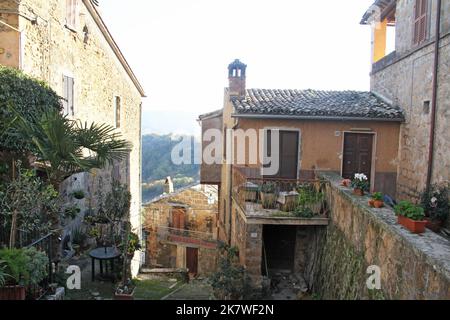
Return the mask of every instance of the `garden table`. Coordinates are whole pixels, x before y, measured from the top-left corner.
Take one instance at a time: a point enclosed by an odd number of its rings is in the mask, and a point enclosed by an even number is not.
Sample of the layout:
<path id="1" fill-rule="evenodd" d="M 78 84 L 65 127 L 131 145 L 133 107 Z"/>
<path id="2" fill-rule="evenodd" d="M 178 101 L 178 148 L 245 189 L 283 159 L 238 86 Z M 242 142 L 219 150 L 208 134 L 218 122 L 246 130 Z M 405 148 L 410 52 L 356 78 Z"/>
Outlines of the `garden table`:
<path id="1" fill-rule="evenodd" d="M 110 262 L 111 270 L 111 274 L 114 275 L 114 265 L 114 260 L 119 258 L 121 255 L 120 251 L 115 247 L 100 247 L 95 249 L 94 249 L 89 252 L 89 256 L 91 257 L 91 265 L 92 281 L 96 280 L 95 279 L 95 260 L 99 260 L 100 268 L 100 275 L 103 275 L 103 261 L 105 261 L 106 274 L 108 272 L 108 268 L 107 264 L 109 260 Z"/>

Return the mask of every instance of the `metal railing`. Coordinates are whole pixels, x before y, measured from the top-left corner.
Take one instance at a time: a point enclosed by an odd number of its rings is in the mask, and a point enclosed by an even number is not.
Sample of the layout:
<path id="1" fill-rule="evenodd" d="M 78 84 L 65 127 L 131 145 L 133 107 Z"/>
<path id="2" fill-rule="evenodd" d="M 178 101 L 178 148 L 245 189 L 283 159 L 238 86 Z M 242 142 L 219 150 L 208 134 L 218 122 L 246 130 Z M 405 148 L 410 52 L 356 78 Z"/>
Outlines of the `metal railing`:
<path id="1" fill-rule="evenodd" d="M 232 175 L 232 197 L 241 208 L 245 212 L 248 203 L 259 204 L 265 209 L 274 209 L 286 212 L 293 212 L 300 206 L 311 209 L 314 215 L 317 215 L 326 213 L 325 188 L 327 181 L 316 179 L 286 179 L 274 177 L 261 176 L 261 168 L 255 167 L 247 167 L 233 166 Z"/>
<path id="2" fill-rule="evenodd" d="M 54 269 L 53 265 L 54 263 L 53 259 L 54 253 L 54 242 L 54 234 L 50 233 L 26 246 L 28 248 L 34 247 L 36 250 L 46 253 L 49 263 L 47 269 L 48 270 L 47 275 L 39 284 L 35 285 L 31 285 L 26 288 L 27 294 L 27 299 L 34 300 L 39 300 L 48 292 L 50 283 L 53 283 L 54 275 Z"/>
<path id="3" fill-rule="evenodd" d="M 166 239 L 171 236 L 179 236 L 198 240 L 207 241 L 214 241 L 214 238 L 212 233 L 203 232 L 185 229 L 180 229 L 169 227 L 162 225 L 156 225 L 156 231 L 159 237 L 162 238 L 166 238 Z"/>

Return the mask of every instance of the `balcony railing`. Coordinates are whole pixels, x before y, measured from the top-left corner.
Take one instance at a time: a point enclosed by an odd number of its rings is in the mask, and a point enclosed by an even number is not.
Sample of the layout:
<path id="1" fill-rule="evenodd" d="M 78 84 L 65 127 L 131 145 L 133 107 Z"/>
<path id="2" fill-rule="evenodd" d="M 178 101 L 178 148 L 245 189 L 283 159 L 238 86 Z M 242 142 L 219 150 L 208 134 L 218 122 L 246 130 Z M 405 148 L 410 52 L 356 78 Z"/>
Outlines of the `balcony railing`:
<path id="1" fill-rule="evenodd" d="M 328 212 L 324 189 L 327 182 L 319 179 L 284 179 L 271 177 L 261 176 L 259 168 L 243 167 L 233 166 L 233 181 L 232 194 L 233 198 L 241 209 L 245 212 L 247 216 L 264 216 L 274 218 L 278 217 L 303 218 L 326 217 Z"/>
<path id="2" fill-rule="evenodd" d="M 181 229 L 173 228 L 162 225 L 151 225 L 151 232 L 156 232 L 159 240 L 162 240 L 174 242 L 188 244 L 193 244 L 205 246 L 210 247 L 215 247 L 217 244 L 213 234 L 211 233 L 196 231 L 185 229 Z"/>

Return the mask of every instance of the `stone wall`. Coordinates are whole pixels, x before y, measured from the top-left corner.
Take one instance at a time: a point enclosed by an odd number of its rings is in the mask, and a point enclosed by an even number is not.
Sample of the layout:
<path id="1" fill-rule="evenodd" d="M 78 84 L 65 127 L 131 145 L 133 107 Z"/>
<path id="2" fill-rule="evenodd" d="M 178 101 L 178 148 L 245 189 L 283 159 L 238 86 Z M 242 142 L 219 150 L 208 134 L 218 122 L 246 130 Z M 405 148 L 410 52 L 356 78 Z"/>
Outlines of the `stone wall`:
<path id="1" fill-rule="evenodd" d="M 141 96 L 143 92 L 138 87 L 121 59 L 113 49 L 102 31 L 98 20 L 91 14 L 92 4 L 87 0 L 78 0 L 77 24 L 69 29 L 66 25 L 66 0 L 24 0 L 20 1 L 6 0 L 0 2 L 0 18 L 6 20 L 19 29 L 20 33 L 5 27 L 0 27 L 0 55 L 0 63 L 21 69 L 26 73 L 47 82 L 59 95 L 63 96 L 63 76 L 74 77 L 74 114 L 69 116 L 87 123 L 96 122 L 115 126 L 114 100 L 117 95 L 121 100 L 121 125 L 117 130 L 127 140 L 134 144 L 129 159 L 129 169 L 128 178 L 130 191 L 132 195 L 130 212 L 132 225 L 136 230 L 140 230 L 141 190 Z M 133 275 L 137 273 L 140 264 L 133 262 L 132 267 Z"/>
<path id="2" fill-rule="evenodd" d="M 428 162 L 428 156 L 430 133 L 432 93 L 432 84 L 434 57 L 434 47 L 436 8 L 437 0 L 430 1 L 430 12 L 429 31 L 426 42 L 419 46 L 414 46 L 412 39 L 414 5 L 415 1 L 409 0 L 397 1 L 396 18 L 396 57 L 393 62 L 384 68 L 374 71 L 371 76 L 371 90 L 387 98 L 404 109 L 406 113 L 406 121 L 401 127 L 398 163 L 397 194 L 398 198 L 406 198 L 418 200 L 418 195 L 425 187 Z M 450 181 L 450 137 L 448 129 L 448 125 L 450 118 L 449 106 L 450 102 L 450 78 L 449 74 L 450 56 L 450 5 L 448 1 L 442 1 L 442 15 L 438 81 L 436 135 L 432 182 Z"/>
<path id="3" fill-rule="evenodd" d="M 329 225 L 319 253 L 320 256 L 315 274 L 313 291 L 323 299 L 375 299 L 379 298 L 394 299 L 450 299 L 450 241 L 428 230 L 422 235 L 414 235 L 396 223 L 396 216 L 391 208 L 375 209 L 369 208 L 367 204 L 368 197 L 357 197 L 353 195 L 350 189 L 340 186 L 340 178 L 337 174 L 327 173 L 322 176 L 331 182 L 327 189 L 327 200 L 331 209 Z M 369 265 L 376 265 L 380 267 L 381 273 L 381 290 L 367 290 L 366 281 L 369 276 L 366 272 Z"/>
<path id="4" fill-rule="evenodd" d="M 199 185 L 161 196 L 161 198 L 150 203 L 144 206 L 144 227 L 149 234 L 147 241 L 147 263 L 151 265 L 158 265 L 171 268 L 186 268 L 186 256 L 185 258 L 186 247 L 198 248 L 198 273 L 203 275 L 212 273 L 216 268 L 218 250 L 211 245 L 207 245 L 202 239 L 196 239 L 200 235 L 210 235 L 212 241 L 217 238 L 216 229 L 216 221 L 218 212 L 217 193 L 211 195 L 217 199 L 212 203 L 208 203 L 208 198 L 214 189 Z M 172 212 L 175 207 L 185 208 L 186 212 L 185 225 L 187 237 L 191 237 L 188 244 L 184 242 L 178 242 L 168 238 L 172 224 Z M 192 235 L 189 231 L 193 231 Z"/>

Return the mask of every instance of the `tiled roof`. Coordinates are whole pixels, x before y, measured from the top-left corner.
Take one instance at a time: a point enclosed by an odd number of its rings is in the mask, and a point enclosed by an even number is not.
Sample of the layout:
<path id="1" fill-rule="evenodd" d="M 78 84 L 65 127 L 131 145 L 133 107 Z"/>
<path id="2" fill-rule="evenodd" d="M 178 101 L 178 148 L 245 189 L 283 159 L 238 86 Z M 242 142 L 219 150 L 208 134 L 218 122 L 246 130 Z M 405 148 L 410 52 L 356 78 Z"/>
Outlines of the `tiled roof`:
<path id="1" fill-rule="evenodd" d="M 373 119 L 397 121 L 401 121 L 405 118 L 402 109 L 391 105 L 371 92 L 347 91 L 329 91 L 307 90 L 277 90 L 255 89 L 248 89 L 246 97 L 241 99 L 235 98 L 233 102 L 236 112 L 235 116 L 289 116 L 301 118 L 353 118 L 361 120 L 367 119 L 368 120 Z"/>

